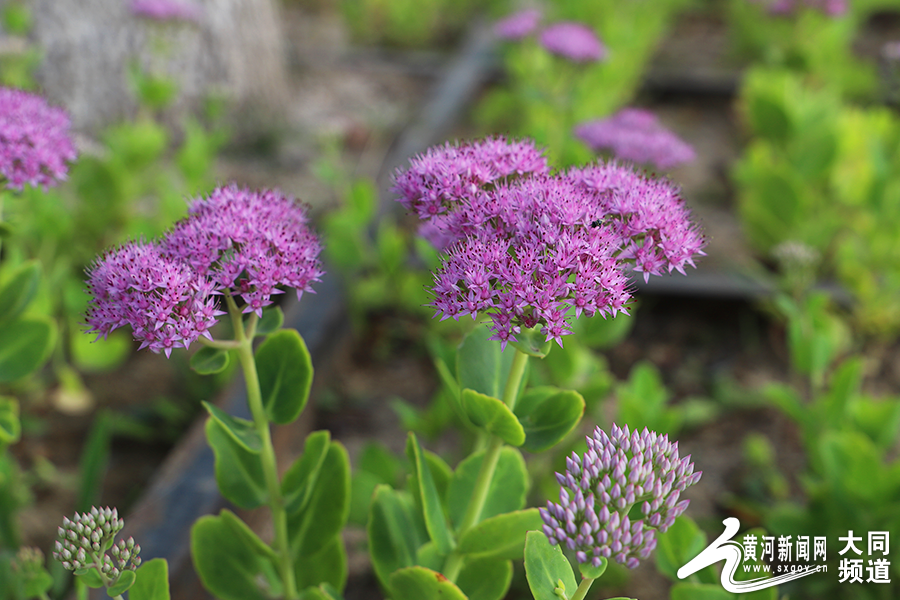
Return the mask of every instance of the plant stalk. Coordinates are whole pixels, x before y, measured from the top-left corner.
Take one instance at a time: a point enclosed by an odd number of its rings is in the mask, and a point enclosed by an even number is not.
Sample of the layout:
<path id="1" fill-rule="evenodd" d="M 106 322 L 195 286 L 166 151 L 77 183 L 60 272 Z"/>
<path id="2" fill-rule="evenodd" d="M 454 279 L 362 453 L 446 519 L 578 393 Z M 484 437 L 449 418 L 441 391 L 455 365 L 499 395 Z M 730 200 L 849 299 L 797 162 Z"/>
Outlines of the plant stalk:
<path id="1" fill-rule="evenodd" d="M 457 539 L 461 539 L 463 535 L 479 521 L 504 443 L 502 439 L 496 436 L 491 436 L 489 445 L 485 452 L 470 500 L 458 530 Z M 502 401 L 512 410 L 516 404 L 517 395 L 529 357 L 517 349 L 504 389 Z M 442 574 L 450 581 L 455 583 L 463 564 L 463 556 L 455 551 L 447 557 Z"/>
<path id="2" fill-rule="evenodd" d="M 574 593 L 569 600 L 583 600 L 591 587 L 595 579 L 589 578 L 583 578 L 578 587 Z"/>
<path id="3" fill-rule="evenodd" d="M 259 381 L 252 346 L 252 338 L 245 332 L 240 313 L 233 298 L 226 292 L 225 299 L 234 324 L 235 338 L 239 345 L 236 350 L 244 375 L 249 406 L 256 429 L 262 441 L 262 447 L 260 455 L 266 482 L 275 535 L 274 548 L 279 558 L 285 600 L 294 600 L 297 596 L 296 585 L 287 532 L 287 517 L 278 474 L 274 447 L 271 438 L 268 419 L 263 406 Z M 250 331 L 255 330 L 256 318 L 255 314 L 250 317 L 248 327 Z"/>

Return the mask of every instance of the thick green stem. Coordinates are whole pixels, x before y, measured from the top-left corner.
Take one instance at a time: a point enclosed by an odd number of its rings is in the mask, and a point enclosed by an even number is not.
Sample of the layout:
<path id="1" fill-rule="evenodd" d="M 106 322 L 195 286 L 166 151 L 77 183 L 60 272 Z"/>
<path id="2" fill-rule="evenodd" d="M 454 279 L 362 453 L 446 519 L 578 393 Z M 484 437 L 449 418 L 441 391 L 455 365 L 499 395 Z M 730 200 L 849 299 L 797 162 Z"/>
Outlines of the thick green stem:
<path id="1" fill-rule="evenodd" d="M 496 436 L 491 436 L 489 445 L 485 452 L 470 500 L 458 530 L 458 539 L 479 522 L 503 445 L 503 440 Z M 505 385 L 502 401 L 512 410 L 515 405 L 519 388 L 524 374 L 528 359 L 528 355 L 517 350 Z M 442 574 L 452 582 L 456 581 L 463 564 L 463 556 L 454 551 L 447 557 Z"/>
<path id="2" fill-rule="evenodd" d="M 233 298 L 226 293 L 226 301 L 234 324 L 235 338 L 239 345 L 236 350 L 243 370 L 247 392 L 248 402 L 255 426 L 262 442 L 262 449 L 260 455 L 266 482 L 275 535 L 274 548 L 279 558 L 285 600 L 294 600 L 297 596 L 296 585 L 287 532 L 287 517 L 278 474 L 274 447 L 271 438 L 268 419 L 263 406 L 259 381 L 252 346 L 252 336 L 248 336 L 245 332 L 240 313 Z M 255 329 L 255 315 L 251 315 L 249 329 Z"/>
<path id="3" fill-rule="evenodd" d="M 583 600 L 588 592 L 592 584 L 595 579 L 587 578 L 583 578 L 578 587 L 574 593 L 569 600 Z"/>

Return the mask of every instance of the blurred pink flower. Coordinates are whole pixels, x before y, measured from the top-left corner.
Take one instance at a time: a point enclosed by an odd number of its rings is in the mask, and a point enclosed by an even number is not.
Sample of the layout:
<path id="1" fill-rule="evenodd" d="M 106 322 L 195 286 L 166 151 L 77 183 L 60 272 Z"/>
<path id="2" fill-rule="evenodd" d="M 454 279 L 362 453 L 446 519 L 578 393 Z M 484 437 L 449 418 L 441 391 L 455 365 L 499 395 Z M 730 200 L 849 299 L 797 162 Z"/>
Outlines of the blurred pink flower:
<path id="1" fill-rule="evenodd" d="M 132 13 L 137 16 L 159 21 L 173 21 L 178 20 L 197 23 L 201 21 L 203 15 L 202 8 L 197 4 L 175 0 L 132 0 L 130 7 Z"/>
<path id="2" fill-rule="evenodd" d="M 55 185 L 67 177 L 68 163 L 74 160 L 77 154 L 70 136 L 70 120 L 68 114 L 62 109 L 50 106 L 42 96 L 11 88 L 0 88 L 0 176 L 6 179 L 6 186 L 20 191 L 25 183 L 46 188 Z"/>
<path id="3" fill-rule="evenodd" d="M 543 30 L 540 36 L 540 43 L 548 51 L 576 62 L 590 62 L 602 60 L 606 57 L 607 51 L 593 30 L 584 24 L 575 22 L 560 22 L 549 26 Z"/>
<path id="4" fill-rule="evenodd" d="M 537 28 L 542 16 L 541 11 L 537 9 L 526 9 L 515 13 L 497 22 L 494 26 L 493 31 L 500 38 L 508 40 L 517 40 L 525 37 L 534 32 Z"/>
<path id="5" fill-rule="evenodd" d="M 594 150 L 608 149 L 618 158 L 654 166 L 660 169 L 667 169 L 694 160 L 696 156 L 692 148 L 673 133 L 661 125 L 654 114 L 646 110 L 631 108 L 625 108 L 609 118 L 587 122 L 577 126 L 574 131 L 575 135 Z"/>

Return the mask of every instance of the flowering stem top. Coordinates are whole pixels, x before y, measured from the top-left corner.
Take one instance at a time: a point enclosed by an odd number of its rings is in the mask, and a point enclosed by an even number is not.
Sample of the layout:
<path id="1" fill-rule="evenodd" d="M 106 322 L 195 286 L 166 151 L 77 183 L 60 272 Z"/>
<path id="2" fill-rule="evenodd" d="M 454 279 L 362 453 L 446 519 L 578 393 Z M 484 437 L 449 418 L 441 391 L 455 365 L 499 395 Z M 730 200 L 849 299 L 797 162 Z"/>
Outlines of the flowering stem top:
<path id="1" fill-rule="evenodd" d="M 677 188 L 666 180 L 654 180 L 616 163 L 601 163 L 553 174 L 534 145 L 528 141 L 509 142 L 499 137 L 468 144 L 441 146 L 411 160 L 410 168 L 397 172 L 395 188 L 401 202 L 426 222 L 425 232 L 429 239 L 446 250 L 442 266 L 435 274 L 432 305 L 443 318 L 486 313 L 491 318 L 494 337 L 504 346 L 524 329 L 541 325 L 545 338 L 561 344 L 561 337 L 571 333 L 570 315 L 614 315 L 624 310 L 631 297 L 627 270 L 643 272 L 645 278 L 693 265 L 693 256 L 702 253 L 704 239 L 692 222 Z"/>

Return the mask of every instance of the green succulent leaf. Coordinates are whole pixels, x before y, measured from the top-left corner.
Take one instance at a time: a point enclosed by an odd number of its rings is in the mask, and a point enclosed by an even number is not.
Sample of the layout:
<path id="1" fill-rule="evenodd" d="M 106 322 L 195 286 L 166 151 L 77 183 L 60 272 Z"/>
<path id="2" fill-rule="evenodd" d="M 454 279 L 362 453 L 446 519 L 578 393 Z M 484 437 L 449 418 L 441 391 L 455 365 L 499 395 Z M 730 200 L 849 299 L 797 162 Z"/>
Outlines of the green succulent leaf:
<path id="1" fill-rule="evenodd" d="M 192 355 L 190 359 L 190 367 L 196 372 L 201 375 L 209 375 L 218 373 L 223 371 L 227 368 L 230 361 L 230 354 L 228 350 L 208 346 L 204 346 Z"/>
<path id="2" fill-rule="evenodd" d="M 0 449 L 5 445 L 15 444 L 20 439 L 21 431 L 21 426 L 19 418 L 19 405 L 15 398 L 0 396 Z"/>
<path id="3" fill-rule="evenodd" d="M 235 417 L 231 415 L 219 408 L 205 401 L 201 401 L 203 405 L 211 416 L 231 437 L 236 442 L 245 450 L 254 454 L 260 454 L 262 447 L 262 441 L 252 421 Z"/>
<path id="4" fill-rule="evenodd" d="M 375 572 L 384 587 L 390 589 L 391 574 L 399 569 L 416 565 L 417 550 L 427 541 L 428 535 L 423 523 L 418 515 L 413 501 L 408 493 L 394 490 L 389 485 L 377 485 L 370 508 L 367 529 L 370 555 Z"/>
<path id="5" fill-rule="evenodd" d="M 191 552 L 195 568 L 205 588 L 222 600 L 266 600 L 281 591 L 276 562 L 273 558 L 273 552 L 231 512 L 224 509 L 219 516 L 204 516 L 197 520 L 191 530 Z"/>
<path id="6" fill-rule="evenodd" d="M 505 385 L 513 360 L 515 352 L 501 352 L 500 343 L 495 340 L 488 339 L 493 333 L 485 326 L 479 326 L 472 330 L 466 337 L 457 351 L 456 366 L 459 389 L 469 389 L 484 395 L 496 398 L 502 397 Z"/>
<path id="7" fill-rule="evenodd" d="M 275 306 L 264 309 L 262 317 L 257 323 L 255 334 L 257 336 L 263 336 L 271 334 L 280 329 L 284 322 L 284 313 L 280 307 Z"/>
<path id="8" fill-rule="evenodd" d="M 129 592 L 129 600 L 170 600 L 167 560 L 158 557 L 142 564 L 136 571 L 136 579 Z"/>
<path id="9" fill-rule="evenodd" d="M 7 279 L 4 285 L 0 289 L 0 326 L 8 323 L 17 318 L 26 308 L 36 293 L 41 277 L 41 264 L 35 260 L 31 260 L 17 267 Z"/>
<path id="10" fill-rule="evenodd" d="M 512 579 L 513 571 L 511 560 L 485 559 L 467 560 L 457 579 L 457 585 L 469 600 L 502 600 L 509 588 Z"/>
<path id="11" fill-rule="evenodd" d="M 288 536 L 293 554 L 298 559 L 316 554 L 338 534 L 346 523 L 349 512 L 350 490 L 350 468 L 348 455 L 344 447 L 338 442 L 331 441 L 319 471 L 327 476 L 318 478 L 305 507 L 301 511 L 288 515 Z"/>
<path id="12" fill-rule="evenodd" d="M 537 508 L 531 508 L 497 515 L 479 523 L 464 534 L 460 540 L 458 551 L 463 554 L 481 558 L 520 559 L 522 557 L 527 531 L 538 530 L 542 527 L 543 523 Z"/>
<path id="13" fill-rule="evenodd" d="M 346 584 L 348 574 L 346 550 L 339 534 L 329 539 L 320 550 L 314 554 L 302 557 L 294 562 L 296 584 L 298 588 L 303 588 L 327 583 L 337 591 L 343 590 Z"/>
<path id="14" fill-rule="evenodd" d="M 578 425 L 584 413 L 585 407 L 584 398 L 576 391 L 551 388 L 533 388 L 526 392 L 517 407 L 516 413 L 525 433 L 525 439 L 522 448 L 531 452 L 542 452 L 556 445 Z"/>
<path id="15" fill-rule="evenodd" d="M 0 383 L 15 381 L 37 370 L 47 359 L 55 344 L 57 329 L 55 324 L 50 318 L 39 316 L 27 316 L 3 324 L 0 339 Z"/>
<path id="16" fill-rule="evenodd" d="M 454 542 L 449 531 L 440 496 L 433 476 L 424 452 L 414 433 L 409 432 L 406 451 L 415 472 L 419 495 L 422 505 L 424 518 L 429 535 L 439 552 L 445 556 L 453 550 Z"/>
<path id="17" fill-rule="evenodd" d="M 393 573 L 390 578 L 390 588 L 394 600 L 467 600 L 466 596 L 459 588 L 440 573 L 420 566 L 414 566 L 401 569 Z"/>
<path id="18" fill-rule="evenodd" d="M 75 573 L 82 583 L 91 588 L 98 589 L 106 586 L 100 574 L 96 568 L 90 567 L 92 568 L 85 568 L 76 570 Z"/>
<path id="19" fill-rule="evenodd" d="M 285 507 L 288 514 L 294 514 L 304 509 L 312 496 L 327 455 L 330 445 L 330 431 L 324 430 L 311 433 L 307 436 L 303 454 L 291 466 L 282 478 L 282 492 L 284 497 Z"/>
<path id="20" fill-rule="evenodd" d="M 512 446 L 520 446 L 525 442 L 526 436 L 522 425 L 507 405 L 497 398 L 488 396 L 469 389 L 464 389 L 461 394 L 461 404 L 467 416 L 472 423 L 491 434 L 496 435 Z"/>
<path id="21" fill-rule="evenodd" d="M 136 577 L 135 571 L 129 570 L 124 570 L 120 575 L 114 584 L 107 589 L 107 592 L 110 597 L 114 597 L 122 594 L 129 590 L 134 583 L 135 583 Z"/>
<path id="22" fill-rule="evenodd" d="M 482 511 L 476 523 L 501 514 L 524 509 L 529 484 L 527 471 L 524 459 L 517 449 L 509 447 L 502 447 L 493 478 L 490 484 Z M 460 525 L 468 502 L 474 492 L 475 484 L 485 453 L 481 451 L 466 458 L 458 466 L 449 483 L 447 493 L 447 504 L 452 523 L 456 528 Z"/>
<path id="23" fill-rule="evenodd" d="M 535 600 L 560 600 L 555 590 L 562 585 L 567 597 L 574 593 L 577 587 L 574 573 L 568 561 L 563 554 L 558 545 L 551 545 L 542 531 L 529 531 L 526 538 L 524 560 L 527 581 Z"/>
<path id="24" fill-rule="evenodd" d="M 247 509 L 255 508 L 266 503 L 268 496 L 260 454 L 248 451 L 217 419 L 210 417 L 206 424 L 206 437 L 215 455 L 215 472 L 217 483 L 222 495 L 237 506 Z"/>
<path id="25" fill-rule="evenodd" d="M 288 424 L 297 418 L 307 403 L 313 377 L 313 367 L 310 355 L 305 343 L 297 331 L 292 329 L 282 329 L 268 336 L 256 351 L 256 363 L 264 407 L 270 420 L 278 424 Z"/>

